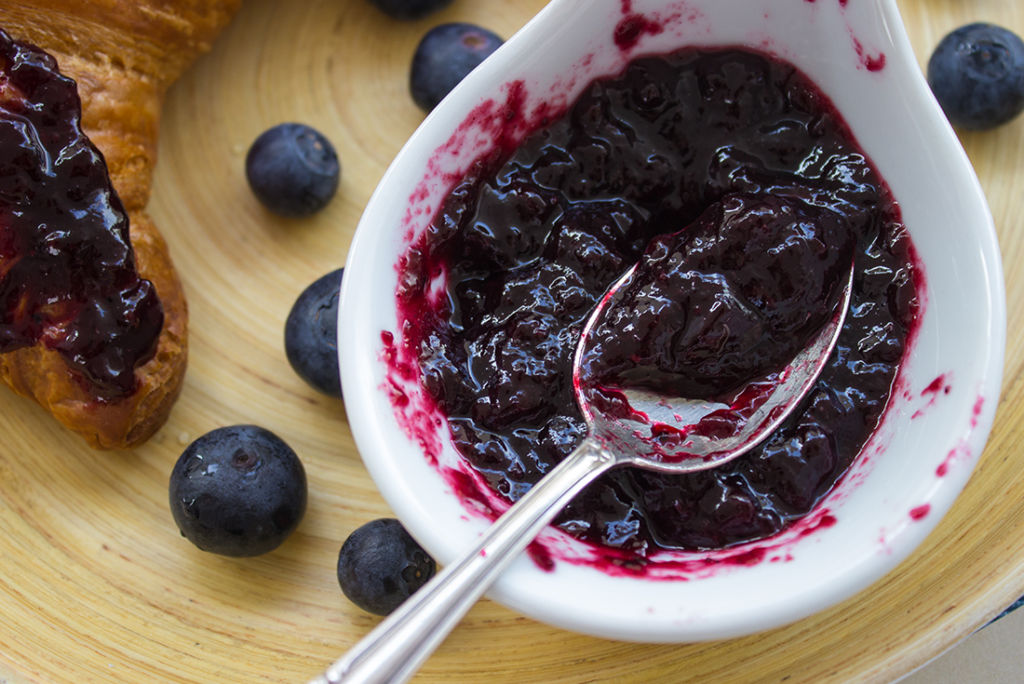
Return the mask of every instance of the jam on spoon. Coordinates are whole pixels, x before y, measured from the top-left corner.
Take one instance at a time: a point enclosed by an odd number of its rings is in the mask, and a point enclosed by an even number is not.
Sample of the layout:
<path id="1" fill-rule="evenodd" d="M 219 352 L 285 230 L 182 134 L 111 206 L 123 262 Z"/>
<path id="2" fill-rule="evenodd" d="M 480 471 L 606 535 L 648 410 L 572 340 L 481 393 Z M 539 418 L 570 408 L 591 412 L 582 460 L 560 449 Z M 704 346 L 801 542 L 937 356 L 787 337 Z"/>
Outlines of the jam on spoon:
<path id="1" fill-rule="evenodd" d="M 789 362 L 831 316 L 853 256 L 853 234 L 836 213 L 787 197 L 735 194 L 716 202 L 685 230 L 656 237 L 646 249 L 632 277 L 621 284 L 616 306 L 606 311 L 591 332 L 585 371 L 595 385 L 651 390 L 673 397 L 710 398 L 728 393 Z"/>

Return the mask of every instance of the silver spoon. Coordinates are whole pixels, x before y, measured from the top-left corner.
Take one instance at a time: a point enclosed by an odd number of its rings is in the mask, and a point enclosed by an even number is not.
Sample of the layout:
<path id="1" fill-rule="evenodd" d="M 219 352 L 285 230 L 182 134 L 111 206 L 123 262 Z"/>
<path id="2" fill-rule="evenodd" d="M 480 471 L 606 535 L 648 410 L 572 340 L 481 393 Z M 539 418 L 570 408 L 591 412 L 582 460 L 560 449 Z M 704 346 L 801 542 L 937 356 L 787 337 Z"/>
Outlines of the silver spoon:
<path id="1" fill-rule="evenodd" d="M 668 397 L 644 391 L 622 390 L 634 415 L 642 420 L 620 418 L 599 412 L 588 399 L 588 386 L 580 380 L 580 368 L 588 350 L 589 334 L 605 312 L 616 304 L 636 265 L 616 281 L 588 319 L 575 352 L 573 368 L 576 399 L 588 424 L 588 435 L 570 455 L 551 470 L 485 532 L 478 544 L 435 576 L 311 684 L 366 683 L 395 683 L 407 681 L 505 568 L 579 491 L 601 474 L 614 467 L 627 465 L 676 474 L 717 467 L 749 451 L 778 427 L 800 403 L 814 385 L 839 339 L 852 292 L 852 267 L 832 318 L 784 370 L 775 375 L 762 403 L 740 417 L 732 434 L 708 436 L 699 433 L 699 422 L 705 415 L 728 408 L 724 403 Z M 652 425 L 675 429 L 651 431 Z M 667 432 L 669 439 L 659 438 Z"/>

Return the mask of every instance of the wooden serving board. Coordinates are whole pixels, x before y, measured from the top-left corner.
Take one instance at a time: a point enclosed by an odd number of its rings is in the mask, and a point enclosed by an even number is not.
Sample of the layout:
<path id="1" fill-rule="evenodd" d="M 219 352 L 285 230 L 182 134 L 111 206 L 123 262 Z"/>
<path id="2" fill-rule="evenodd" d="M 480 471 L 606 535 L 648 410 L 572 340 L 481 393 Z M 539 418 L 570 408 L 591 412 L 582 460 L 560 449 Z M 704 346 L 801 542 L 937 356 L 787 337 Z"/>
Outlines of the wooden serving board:
<path id="1" fill-rule="evenodd" d="M 389 21 L 362 0 L 248 1 L 216 46 L 172 91 L 166 104 L 151 213 L 163 228 L 185 283 L 191 311 L 191 357 L 186 386 L 167 426 L 145 446 L 128 453 L 96 453 L 57 427 L 36 407 L 0 389 L 0 681 L 306 681 L 370 630 L 377 620 L 349 604 L 336 585 L 335 564 L 340 544 L 357 525 L 390 512 L 367 475 L 351 438 L 342 403 L 317 396 L 289 369 L 283 350 L 283 321 L 297 294 L 318 276 L 341 265 L 362 209 L 387 165 L 423 117 L 407 95 L 407 67 L 418 37 L 435 22 L 467 19 L 509 36 L 545 4 L 544 0 L 456 0 L 446 11 L 416 23 Z M 695 645 L 636 645 L 589 638 L 542 625 L 486 600 L 477 605 L 418 676 L 421 682 L 888 681 L 919 666 L 962 639 L 1024 592 L 1024 380 L 1024 277 L 1024 124 L 1024 117 L 1000 130 L 961 137 L 992 204 L 1006 268 L 1010 333 L 1003 396 L 989 445 L 962 497 L 919 551 L 883 580 L 832 610 L 777 630 L 742 639 Z M 310 487 L 309 510 L 298 532 L 273 554 L 253 559 L 228 559 L 200 552 L 178 534 L 167 505 L 167 476 L 187 443 L 212 428 L 236 423 L 258 423 L 278 433 L 295 448 L 306 465 Z M 326 211 L 310 220 L 280 220 L 263 211 L 248 191 L 242 168 L 249 143 L 268 126 L 288 119 L 314 124 L 336 143 L 345 168 L 339 195 Z M 942 34 L 968 21 L 989 20 L 1024 34 L 1024 4 L 1015 0 L 901 0 L 901 7 L 922 64 Z"/>

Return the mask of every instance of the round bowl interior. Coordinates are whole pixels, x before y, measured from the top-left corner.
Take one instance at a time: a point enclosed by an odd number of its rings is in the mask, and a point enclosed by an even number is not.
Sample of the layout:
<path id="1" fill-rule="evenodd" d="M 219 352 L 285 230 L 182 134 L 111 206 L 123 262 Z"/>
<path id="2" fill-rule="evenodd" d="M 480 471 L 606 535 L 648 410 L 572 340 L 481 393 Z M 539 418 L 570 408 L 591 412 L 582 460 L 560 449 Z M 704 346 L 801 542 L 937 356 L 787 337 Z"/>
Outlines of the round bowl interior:
<path id="1" fill-rule="evenodd" d="M 796 64 L 831 97 L 898 201 L 924 273 L 923 314 L 882 424 L 847 475 L 805 521 L 775 538 L 720 552 L 690 554 L 692 572 L 666 579 L 614 576 L 586 564 L 586 549 L 555 530 L 545 532 L 540 542 L 558 550 L 555 568 L 546 572 L 524 555 L 497 581 L 489 596 L 535 619 L 592 635 L 640 641 L 693 641 L 733 637 L 788 623 L 827 607 L 868 586 L 903 560 L 941 519 L 965 483 L 988 435 L 999 394 L 1005 332 L 1005 307 L 1000 260 L 991 218 L 973 170 L 925 84 L 892 0 L 851 3 L 764 0 L 650 1 L 594 0 L 586 3 L 556 0 L 474 72 L 435 109 L 398 155 L 366 208 L 348 255 L 341 304 L 339 343 L 346 406 L 354 437 L 371 476 L 403 524 L 442 564 L 455 558 L 490 523 L 444 473 L 465 470 L 451 445 L 444 419 L 422 397 L 414 361 L 395 359 L 391 338 L 400 336 L 396 298 L 402 253 L 433 217 L 445 193 L 473 160 L 493 147 L 499 124 L 503 135 L 521 136 L 530 131 L 529 116 L 510 128 L 505 117 L 514 95 L 519 111 L 529 114 L 565 106 L 595 77 L 617 73 L 633 57 L 695 45 L 752 47 Z M 643 14 L 654 27 L 627 50 L 615 46 L 614 31 L 629 13 Z M 728 562 L 755 549 L 762 563 Z"/>

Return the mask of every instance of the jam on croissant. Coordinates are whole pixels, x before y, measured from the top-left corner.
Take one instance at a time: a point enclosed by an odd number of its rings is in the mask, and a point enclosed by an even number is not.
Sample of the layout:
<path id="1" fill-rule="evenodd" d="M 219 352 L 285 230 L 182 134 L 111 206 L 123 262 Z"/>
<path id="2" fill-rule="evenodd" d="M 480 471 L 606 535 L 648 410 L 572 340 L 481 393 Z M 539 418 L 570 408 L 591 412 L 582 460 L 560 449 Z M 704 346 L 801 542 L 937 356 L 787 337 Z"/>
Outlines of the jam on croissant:
<path id="1" fill-rule="evenodd" d="M 102 401 L 126 396 L 136 390 L 135 368 L 154 356 L 164 312 L 152 283 L 138 276 L 128 232 L 128 218 L 110 181 L 103 157 L 80 129 L 81 106 L 74 81 L 58 73 L 54 59 L 34 46 L 15 42 L 0 29 L 0 227 L 0 353 L 38 344 L 58 352 L 78 379 Z"/>
<path id="2" fill-rule="evenodd" d="M 165 241 L 145 211 L 149 197 L 160 109 L 165 91 L 226 25 L 241 0 L 170 0 L 155 10 L 146 3 L 112 0 L 83 4 L 78 0 L 6 0 L 0 14 L 0 323 L 0 379 L 17 393 L 32 398 L 64 425 L 96 448 L 127 448 L 147 440 L 165 421 L 181 389 L 187 360 L 187 304 Z"/>

